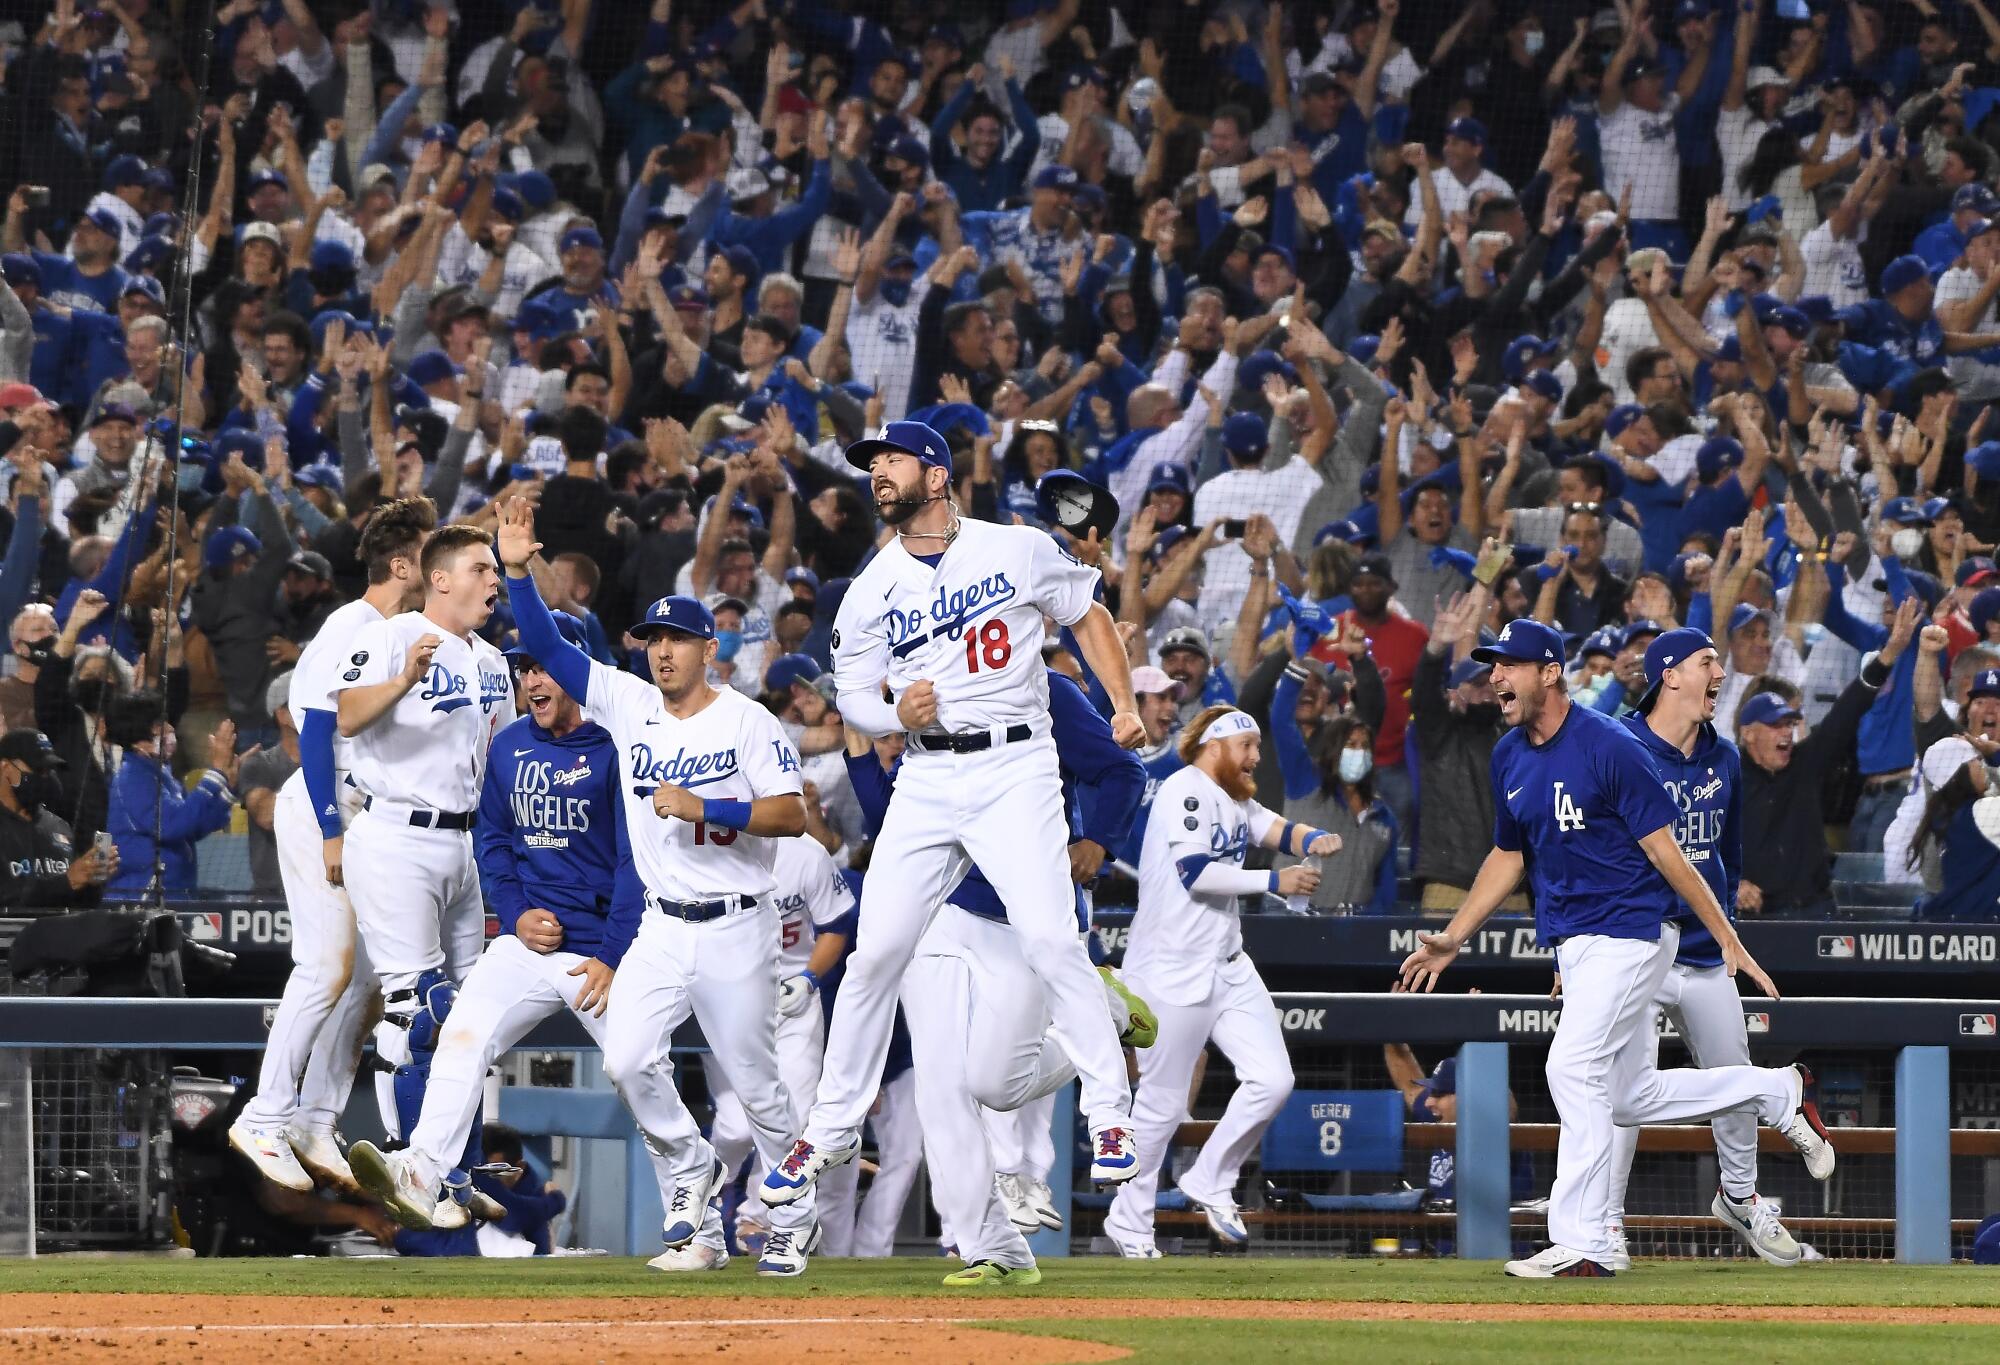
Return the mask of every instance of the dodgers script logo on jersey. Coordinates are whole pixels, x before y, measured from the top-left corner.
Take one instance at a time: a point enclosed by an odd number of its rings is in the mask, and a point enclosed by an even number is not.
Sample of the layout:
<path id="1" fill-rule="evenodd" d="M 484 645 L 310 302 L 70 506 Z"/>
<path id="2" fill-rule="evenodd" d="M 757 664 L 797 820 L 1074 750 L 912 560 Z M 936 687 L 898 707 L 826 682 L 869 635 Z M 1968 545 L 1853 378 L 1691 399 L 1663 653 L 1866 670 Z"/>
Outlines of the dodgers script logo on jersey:
<path id="1" fill-rule="evenodd" d="M 692 788 L 724 780 L 738 770 L 737 750 L 733 747 L 722 751 L 691 755 L 683 748 L 669 757 L 656 758 L 650 746 L 644 743 L 634 743 L 630 749 L 635 796 L 649 796 L 658 785 L 667 785 Z"/>
<path id="2" fill-rule="evenodd" d="M 1219 824 L 1213 827 L 1211 833 L 1211 849 L 1216 859 L 1241 862 L 1247 851 L 1249 838 L 1247 822 L 1237 824 L 1232 831 L 1227 831 Z"/>
<path id="3" fill-rule="evenodd" d="M 553 761 L 537 760 L 520 763 L 515 770 L 510 805 L 515 825 L 524 831 L 524 842 L 530 847 L 569 848 L 569 834 L 585 835 L 590 831 L 591 801 L 590 797 L 561 795 L 561 789 L 572 788 L 591 777 L 588 756 L 579 756 L 574 766 L 559 769 Z"/>
<path id="4" fill-rule="evenodd" d="M 1709 767 L 1706 777 L 1697 782 L 1663 779 L 1663 785 L 1681 814 L 1674 824 L 1674 836 L 1683 853 L 1692 864 L 1708 861 L 1722 837 L 1727 811 L 1718 807 L 1704 808 L 1706 804 L 1724 796 L 1725 782 Z"/>
<path id="5" fill-rule="evenodd" d="M 472 704 L 466 679 L 434 661 L 426 676 L 424 686 L 419 695 L 420 700 L 433 701 L 433 712 L 447 713 Z M 483 713 L 490 715 L 503 702 L 512 707 L 512 683 L 506 674 L 483 668 L 479 671 L 479 703 Z M 365 654 L 357 654 L 356 661 L 365 658 Z"/>
<path id="6" fill-rule="evenodd" d="M 940 637 L 957 639 L 970 624 L 1016 598 L 1016 589 L 1004 572 L 996 572 L 971 585 L 950 589 L 940 587 L 935 597 L 924 610 L 903 611 L 892 608 L 885 615 L 886 634 L 892 653 L 900 658 L 932 639 Z"/>

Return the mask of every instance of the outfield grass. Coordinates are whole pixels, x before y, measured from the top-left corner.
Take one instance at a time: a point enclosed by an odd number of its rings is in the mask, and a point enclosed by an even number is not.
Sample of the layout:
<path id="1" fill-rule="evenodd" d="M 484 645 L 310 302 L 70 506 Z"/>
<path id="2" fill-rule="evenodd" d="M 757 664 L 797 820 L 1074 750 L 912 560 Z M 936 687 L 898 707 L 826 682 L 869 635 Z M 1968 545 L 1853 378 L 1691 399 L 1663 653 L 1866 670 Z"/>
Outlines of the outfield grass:
<path id="1" fill-rule="evenodd" d="M 1024 1305 L 1039 1296 L 1162 1299 L 1346 1300 L 1415 1303 L 1578 1303 L 1668 1305 L 2000 1306 L 2000 1275 L 1981 1267 L 1907 1267 L 1890 1264 L 1827 1263 L 1783 1271 L 1756 1263 L 1646 1262 L 1612 1280 L 1524 1281 L 1506 1279 L 1495 1262 L 1190 1257 L 1147 1262 L 1074 1257 L 1045 1261 L 1043 1286 L 1017 1292 Z M 866 1261 L 818 1259 L 799 1280 L 759 1279 L 744 1266 L 712 1275 L 668 1276 L 649 1271 L 636 1257 L 540 1260 L 85 1260 L 58 1258 L 0 1261 L 0 1291 L 337 1295 L 377 1298 L 741 1297 L 779 1300 L 888 1295 L 960 1299 L 938 1282 L 952 1264 L 939 1257 Z"/>

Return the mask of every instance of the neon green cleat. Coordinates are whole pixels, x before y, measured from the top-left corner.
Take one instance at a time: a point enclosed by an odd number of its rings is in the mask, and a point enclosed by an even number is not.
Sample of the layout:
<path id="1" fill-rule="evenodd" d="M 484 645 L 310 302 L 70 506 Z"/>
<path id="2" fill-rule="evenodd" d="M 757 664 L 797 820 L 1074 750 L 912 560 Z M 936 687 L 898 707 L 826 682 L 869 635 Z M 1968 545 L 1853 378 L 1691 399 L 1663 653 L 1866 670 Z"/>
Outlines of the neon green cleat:
<path id="1" fill-rule="evenodd" d="M 1148 1048 L 1156 1041 L 1158 1028 L 1157 1016 L 1144 1000 L 1131 990 L 1107 967 L 1100 967 L 1099 971 L 1106 987 L 1108 1002 L 1119 1028 L 1120 1043 L 1135 1048 Z"/>
<path id="2" fill-rule="evenodd" d="M 946 1287 L 1033 1286 L 1041 1282 L 1042 1276 L 1038 1266 L 1010 1267 L 992 1261 L 980 1261 L 968 1265 L 945 1277 L 942 1282 Z"/>

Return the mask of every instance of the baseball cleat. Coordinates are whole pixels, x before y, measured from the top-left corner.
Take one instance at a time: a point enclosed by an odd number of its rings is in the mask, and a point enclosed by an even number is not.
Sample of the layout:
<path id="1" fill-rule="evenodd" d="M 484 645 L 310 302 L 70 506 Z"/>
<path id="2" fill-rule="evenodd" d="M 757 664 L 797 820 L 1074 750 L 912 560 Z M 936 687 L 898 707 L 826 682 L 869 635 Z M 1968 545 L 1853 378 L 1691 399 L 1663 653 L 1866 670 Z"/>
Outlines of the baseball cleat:
<path id="1" fill-rule="evenodd" d="M 1614 1273 L 1629 1271 L 1631 1267 L 1631 1260 L 1622 1222 L 1613 1222 L 1607 1226 L 1607 1234 L 1612 1245 L 1612 1252 L 1603 1264 Z"/>
<path id="2" fill-rule="evenodd" d="M 447 1183 L 432 1209 L 430 1226 L 434 1230 L 454 1230 L 470 1226 L 473 1220 L 468 1204 L 462 1201 Z"/>
<path id="3" fill-rule="evenodd" d="M 1163 1255 L 1152 1239 L 1136 1240 L 1126 1240 L 1111 1235 L 1110 1240 L 1119 1257 L 1130 1259 L 1163 1259 Z"/>
<path id="4" fill-rule="evenodd" d="M 663 1231 L 663 1242 L 668 1249 L 679 1249 L 691 1242 L 699 1231 L 708 1206 L 728 1183 L 729 1173 L 723 1162 L 711 1152 L 707 1168 L 694 1185 L 678 1185 L 666 1211 L 666 1222 Z"/>
<path id="5" fill-rule="evenodd" d="M 1023 1232 L 1041 1231 L 1042 1221 L 1031 1206 L 1023 1183 L 1015 1174 L 1002 1173 L 995 1176 L 995 1191 L 1011 1224 Z"/>
<path id="6" fill-rule="evenodd" d="M 1135 1136 L 1128 1127 L 1110 1126 L 1092 1131 L 1093 1158 L 1090 1170 L 1091 1179 L 1100 1184 L 1122 1183 L 1137 1173 L 1138 1160 Z"/>
<path id="7" fill-rule="evenodd" d="M 228 1128 L 229 1145 L 246 1158 L 264 1177 L 285 1188 L 301 1193 L 310 1193 L 314 1187 L 313 1179 L 300 1163 L 290 1144 L 282 1133 L 261 1132 L 247 1127 L 239 1120 Z"/>
<path id="8" fill-rule="evenodd" d="M 1552 1245 L 1533 1257 L 1509 1261 L 1503 1266 L 1506 1275 L 1522 1278 L 1612 1277 L 1614 1273 L 1610 1268 L 1575 1251 L 1558 1245 Z"/>
<path id="9" fill-rule="evenodd" d="M 297 1128 L 287 1128 L 285 1137 L 298 1162 L 317 1183 L 347 1194 L 361 1196 L 362 1190 L 349 1165 L 338 1136 L 331 1131 L 311 1132 Z"/>
<path id="10" fill-rule="evenodd" d="M 1827 1180 L 1835 1167 L 1836 1155 L 1819 1111 L 1817 1083 L 1810 1069 L 1802 1064 L 1794 1064 L 1790 1070 L 1799 1089 L 1791 1115 L 1779 1128 L 1787 1140 L 1800 1152 L 1808 1173 L 1816 1180 Z"/>
<path id="11" fill-rule="evenodd" d="M 650 1269 L 669 1272 L 720 1270 L 728 1265 L 730 1257 L 727 1251 L 701 1243 L 696 1243 L 664 1252 L 647 1263 Z"/>
<path id="12" fill-rule="evenodd" d="M 816 1220 L 808 1230 L 774 1229 L 769 1235 L 757 1264 L 757 1275 L 771 1277 L 790 1277 L 802 1274 L 806 1268 L 809 1255 L 816 1250 L 821 1240 L 821 1227 Z"/>
<path id="13" fill-rule="evenodd" d="M 1054 1205 L 1052 1189 L 1045 1181 L 1028 1181 L 1023 1184 L 1029 1206 L 1037 1218 L 1040 1227 L 1052 1231 L 1061 1231 L 1064 1225 L 1064 1218 Z"/>
<path id="14" fill-rule="evenodd" d="M 1149 1048 L 1157 1039 L 1158 1017 L 1142 998 L 1126 986 L 1109 967 L 1098 967 L 1105 986 L 1108 1002 L 1114 1023 L 1118 1029 L 1121 1044 L 1135 1048 Z"/>
<path id="15" fill-rule="evenodd" d="M 391 1217 L 403 1227 L 418 1230 L 430 1230 L 438 1201 L 436 1194 L 421 1181 L 407 1152 L 384 1153 L 369 1141 L 355 1142 L 349 1149 L 349 1163 L 361 1187 L 382 1201 Z"/>
<path id="16" fill-rule="evenodd" d="M 767 1206 L 786 1205 L 800 1198 L 825 1171 L 853 1159 L 861 1147 L 858 1141 L 844 1148 L 831 1150 L 818 1147 L 802 1138 L 797 1140 L 788 1156 L 760 1182 L 759 1195 Z"/>
<path id="17" fill-rule="evenodd" d="M 991 1261 L 978 1261 L 970 1264 L 944 1277 L 942 1282 L 946 1287 L 1031 1286 L 1040 1284 L 1042 1276 L 1038 1266 L 1010 1267 Z"/>
<path id="18" fill-rule="evenodd" d="M 1234 1246 L 1248 1245 L 1248 1231 L 1238 1207 L 1231 1201 L 1208 1203 L 1195 1201 L 1204 1215 L 1211 1232 L 1224 1244 Z"/>
<path id="19" fill-rule="evenodd" d="M 1769 1264 L 1787 1268 L 1797 1265 L 1803 1258 L 1803 1250 L 1783 1225 L 1775 1205 L 1753 1194 L 1749 1201 L 1738 1203 L 1719 1188 L 1710 1209 L 1715 1217 L 1734 1232 L 1757 1255 Z"/>

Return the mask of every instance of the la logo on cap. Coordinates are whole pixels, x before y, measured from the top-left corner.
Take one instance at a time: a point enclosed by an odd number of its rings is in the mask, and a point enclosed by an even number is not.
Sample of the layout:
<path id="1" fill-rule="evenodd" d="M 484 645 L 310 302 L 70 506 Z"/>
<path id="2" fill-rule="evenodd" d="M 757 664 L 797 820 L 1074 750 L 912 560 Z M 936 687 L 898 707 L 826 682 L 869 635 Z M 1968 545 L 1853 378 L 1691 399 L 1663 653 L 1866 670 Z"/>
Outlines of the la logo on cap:
<path id="1" fill-rule="evenodd" d="M 1512 623 L 1511 622 L 1504 626 L 1498 640 L 1503 643 L 1508 641 L 1511 636 Z"/>

